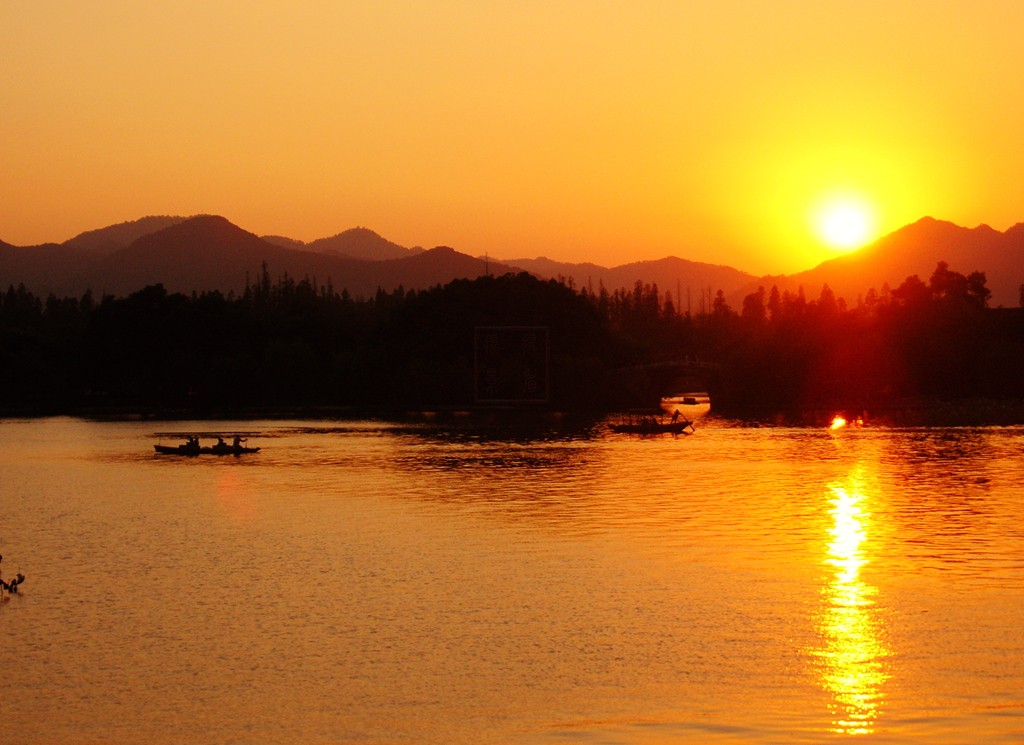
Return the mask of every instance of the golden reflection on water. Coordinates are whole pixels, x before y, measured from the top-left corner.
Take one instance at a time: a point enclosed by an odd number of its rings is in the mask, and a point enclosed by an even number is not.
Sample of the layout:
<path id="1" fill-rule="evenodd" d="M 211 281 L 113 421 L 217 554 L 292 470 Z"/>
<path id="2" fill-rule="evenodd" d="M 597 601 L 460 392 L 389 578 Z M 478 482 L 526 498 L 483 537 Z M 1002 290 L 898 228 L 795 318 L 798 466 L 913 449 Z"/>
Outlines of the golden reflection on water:
<path id="1" fill-rule="evenodd" d="M 832 697 L 832 731 L 838 734 L 859 735 L 872 733 L 884 700 L 883 686 L 888 677 L 884 663 L 889 653 L 880 639 L 881 623 L 875 607 L 876 588 L 861 579 L 861 569 L 869 562 L 871 517 L 867 509 L 861 471 L 857 468 L 845 482 L 830 485 L 831 540 L 828 545 L 825 563 L 833 568 L 832 576 L 822 590 L 823 606 L 819 627 L 822 645 L 815 653 L 821 663 L 820 684 Z"/>

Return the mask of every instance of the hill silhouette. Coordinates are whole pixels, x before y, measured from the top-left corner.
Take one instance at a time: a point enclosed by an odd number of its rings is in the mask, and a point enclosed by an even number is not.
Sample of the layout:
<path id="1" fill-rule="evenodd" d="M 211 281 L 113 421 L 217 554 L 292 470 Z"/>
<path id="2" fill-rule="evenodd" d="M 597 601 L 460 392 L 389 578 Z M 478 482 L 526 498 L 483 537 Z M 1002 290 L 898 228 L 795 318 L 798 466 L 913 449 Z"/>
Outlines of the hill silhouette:
<path id="1" fill-rule="evenodd" d="M 269 242 L 219 216 L 205 215 L 185 219 L 134 240 L 130 245 L 96 257 L 95 249 L 69 244 L 0 248 L 0 283 L 4 286 L 23 284 L 40 295 L 79 296 L 89 289 L 98 294 L 126 295 L 148 285 L 163 284 L 168 291 L 185 293 L 211 291 L 242 293 L 247 283 L 256 281 L 265 265 L 271 277 L 309 278 L 323 285 L 330 284 L 338 291 L 345 289 L 353 296 L 371 296 L 379 289 L 424 288 L 456 279 L 480 277 L 498 267 L 445 247 L 410 253 L 404 258 L 372 262 L 339 254 L 283 247 Z"/>
<path id="2" fill-rule="evenodd" d="M 57 244 L 45 244 L 27 247 L 5 245 L 0 246 L 0 285 L 5 289 L 23 284 L 37 294 L 46 295 L 52 293 L 59 296 L 77 296 L 89 288 L 86 276 L 95 260 L 87 251 Z"/>
<path id="3" fill-rule="evenodd" d="M 927 217 L 891 233 L 858 251 L 827 261 L 810 270 L 793 275 L 763 277 L 730 297 L 730 302 L 742 299 L 742 295 L 756 290 L 758 285 L 770 289 L 774 284 L 781 291 L 796 292 L 802 286 L 809 299 L 816 298 L 826 283 L 838 297 L 844 297 L 851 306 L 870 289 L 881 291 L 884 284 L 896 289 L 908 276 L 917 275 L 926 282 L 939 261 L 945 261 L 955 270 L 964 273 L 982 270 L 986 275 L 988 288 L 992 291 L 991 306 L 1015 307 L 1020 303 L 1019 288 L 1024 281 L 1024 222 L 1001 233 L 984 224 L 970 230 L 949 222 Z"/>
<path id="4" fill-rule="evenodd" d="M 366 228 L 355 228 L 307 243 L 282 236 L 256 236 L 221 217 L 207 215 L 191 217 L 153 216 L 84 232 L 61 244 L 18 247 L 0 241 L 0 289 L 21 283 L 39 295 L 77 296 L 90 288 L 94 293 L 129 294 L 148 284 L 163 283 L 171 292 L 241 291 L 266 265 L 271 276 L 307 277 L 357 296 L 370 296 L 379 289 L 422 289 L 457 279 L 523 270 L 591 291 L 631 289 L 638 283 L 655 286 L 671 296 L 679 309 L 697 314 L 709 309 L 712 295 L 721 289 L 732 307 L 741 307 L 744 296 L 761 286 L 796 293 L 801 287 L 809 299 L 816 298 L 825 284 L 851 306 L 870 289 L 895 288 L 913 274 L 927 280 L 940 260 L 961 272 L 985 271 L 994 306 L 1018 306 L 1020 285 L 1024 282 L 1024 222 L 1001 233 L 985 225 L 970 229 L 927 217 L 885 236 L 857 252 L 841 256 L 798 274 L 758 277 L 727 266 L 695 262 L 676 257 L 605 267 L 590 263 L 557 262 L 546 258 L 502 260 L 475 258 L 446 247 L 427 250 L 401 247 Z"/>
<path id="5" fill-rule="evenodd" d="M 81 233 L 61 245 L 83 250 L 98 256 L 105 255 L 127 246 L 142 237 L 182 222 L 188 218 L 180 216 L 148 216 L 139 219 Z"/>
<path id="6" fill-rule="evenodd" d="M 161 283 L 172 292 L 199 292 L 213 290 L 240 292 L 245 288 L 247 274 L 254 278 L 264 261 L 270 266 L 280 265 L 283 269 L 295 252 L 272 245 L 234 225 L 223 217 L 207 215 L 194 217 L 141 237 L 122 249 L 103 257 L 92 266 L 88 276 L 90 286 L 102 293 L 123 295 L 148 285 Z"/>
<path id="7" fill-rule="evenodd" d="M 241 293 L 248 282 L 255 282 L 264 265 L 272 277 L 287 275 L 297 279 L 308 278 L 348 291 L 355 296 L 370 296 L 380 288 L 390 291 L 397 287 L 427 287 L 456 278 L 475 278 L 486 273 L 485 263 L 444 247 L 388 261 L 369 261 L 336 254 L 286 248 L 272 244 L 218 216 L 195 217 L 138 239 L 128 247 L 105 257 L 95 264 L 89 278 L 91 286 L 113 294 L 126 294 L 146 285 L 162 283 L 171 293 L 212 290 Z"/>
<path id="8" fill-rule="evenodd" d="M 22 283 L 39 294 L 77 295 L 89 288 L 98 293 L 127 294 L 151 283 L 162 283 L 171 291 L 241 291 L 266 261 L 271 275 L 311 276 L 357 295 L 373 294 L 377 288 L 421 289 L 456 279 L 524 270 L 543 278 L 563 279 L 574 286 L 612 291 L 641 284 L 656 285 L 674 297 L 683 310 L 689 305 L 694 313 L 709 305 L 711 291 L 739 292 L 756 278 L 732 268 L 690 261 L 675 257 L 611 267 L 551 261 L 545 258 L 505 260 L 473 258 L 445 246 L 429 250 L 403 247 L 362 226 L 307 243 L 283 236 L 256 236 L 222 218 L 153 216 L 80 234 L 66 243 L 0 250 L 0 286 Z"/>
<path id="9" fill-rule="evenodd" d="M 370 229 L 359 227 L 350 229 L 331 237 L 319 239 L 306 244 L 306 249 L 374 261 L 404 258 L 422 252 L 422 249 L 409 249 L 389 241 Z"/>
<path id="10" fill-rule="evenodd" d="M 562 279 L 577 287 L 597 292 L 602 286 L 610 292 L 621 288 L 632 289 L 637 282 L 657 286 L 662 293 L 670 293 L 677 306 L 694 314 L 701 312 L 701 302 L 705 310 L 710 310 L 711 298 L 720 288 L 726 295 L 739 292 L 755 280 L 755 276 L 726 266 L 691 261 L 672 256 L 657 260 L 630 263 L 609 268 L 590 263 L 578 264 L 558 262 L 545 258 L 508 260 L 506 263 L 547 278 Z"/>
<path id="11" fill-rule="evenodd" d="M 372 261 L 380 261 L 401 258 L 423 252 L 422 248 L 406 248 L 384 238 L 368 228 L 356 227 L 330 237 L 317 239 L 308 243 L 283 236 L 262 236 L 264 241 L 280 247 L 319 252 Z"/>

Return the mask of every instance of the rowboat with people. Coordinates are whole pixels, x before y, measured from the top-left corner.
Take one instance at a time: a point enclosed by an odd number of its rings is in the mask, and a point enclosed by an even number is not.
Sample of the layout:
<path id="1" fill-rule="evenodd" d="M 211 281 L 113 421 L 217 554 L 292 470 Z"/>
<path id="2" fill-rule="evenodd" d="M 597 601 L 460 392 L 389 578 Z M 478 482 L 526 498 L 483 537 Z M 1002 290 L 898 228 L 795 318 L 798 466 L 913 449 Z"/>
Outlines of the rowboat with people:
<path id="1" fill-rule="evenodd" d="M 693 421 L 681 416 L 676 409 L 671 416 L 666 417 L 662 411 L 654 412 L 647 410 L 635 410 L 629 412 L 622 418 L 609 424 L 610 428 L 613 432 L 644 435 L 649 435 L 666 433 L 671 434 L 682 434 L 688 432 L 694 432 Z"/>
<path id="2" fill-rule="evenodd" d="M 248 437 L 243 437 L 241 433 L 156 433 L 160 437 L 180 437 L 186 441 L 177 445 L 155 444 L 156 454 L 186 456 L 213 455 L 217 456 L 249 454 L 259 452 L 260 448 L 248 446 L 242 443 L 247 442 Z M 202 437 L 213 438 L 217 441 L 210 445 L 204 445 L 199 442 Z M 226 437 L 232 440 L 229 444 L 225 439 Z"/>

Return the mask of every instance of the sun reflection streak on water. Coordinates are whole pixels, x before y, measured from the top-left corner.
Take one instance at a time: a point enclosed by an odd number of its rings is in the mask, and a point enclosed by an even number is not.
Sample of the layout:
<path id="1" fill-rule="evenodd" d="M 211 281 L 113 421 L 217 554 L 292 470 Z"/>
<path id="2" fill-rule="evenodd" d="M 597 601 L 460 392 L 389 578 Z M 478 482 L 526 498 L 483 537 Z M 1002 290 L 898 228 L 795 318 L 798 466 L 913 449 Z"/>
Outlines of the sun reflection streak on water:
<path id="1" fill-rule="evenodd" d="M 825 563 L 833 568 L 833 574 L 823 589 L 824 608 L 819 628 L 823 646 L 814 653 L 821 663 L 821 686 L 833 697 L 831 730 L 836 734 L 859 735 L 871 734 L 884 702 L 883 687 L 888 677 L 884 664 L 889 652 L 880 639 L 880 622 L 874 607 L 877 589 L 861 579 L 861 570 L 868 562 L 870 514 L 864 507 L 866 500 L 860 472 L 855 471 L 845 484 L 832 484 L 830 497 L 832 522 Z"/>

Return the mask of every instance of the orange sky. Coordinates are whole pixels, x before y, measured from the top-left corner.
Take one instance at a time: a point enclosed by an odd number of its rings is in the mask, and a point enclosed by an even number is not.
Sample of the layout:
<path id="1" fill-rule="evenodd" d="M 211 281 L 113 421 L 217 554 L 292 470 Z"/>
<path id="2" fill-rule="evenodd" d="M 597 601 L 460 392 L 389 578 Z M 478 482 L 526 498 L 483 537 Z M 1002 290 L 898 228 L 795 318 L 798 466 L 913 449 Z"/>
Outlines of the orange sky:
<path id="1" fill-rule="evenodd" d="M 810 230 L 812 207 L 833 192 L 853 193 L 874 203 L 882 234 L 927 215 L 972 227 L 983 222 L 1001 230 L 1024 219 L 1024 44 L 1024 3 L 1017 0 L 907 1 L 737 0 L 540 0 L 347 2 L 343 0 L 179 0 L 144 4 L 135 0 L 0 0 L 0 239 L 19 245 L 66 240 L 79 232 L 151 214 L 219 213 L 247 230 L 313 240 L 361 224 L 402 245 L 449 245 L 465 253 L 505 258 L 538 256 L 611 265 L 672 254 L 758 273 L 798 272 L 834 255 Z"/>

